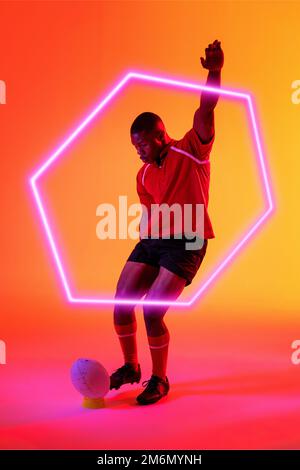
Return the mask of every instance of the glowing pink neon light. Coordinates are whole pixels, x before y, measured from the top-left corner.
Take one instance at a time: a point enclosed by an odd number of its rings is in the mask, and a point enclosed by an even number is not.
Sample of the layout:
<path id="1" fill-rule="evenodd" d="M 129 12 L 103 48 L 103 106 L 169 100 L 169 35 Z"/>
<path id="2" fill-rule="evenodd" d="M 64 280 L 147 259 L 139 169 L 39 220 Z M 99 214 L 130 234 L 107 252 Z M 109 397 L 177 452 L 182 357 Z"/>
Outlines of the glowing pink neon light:
<path id="1" fill-rule="evenodd" d="M 75 303 L 94 304 L 114 304 L 143 305 L 147 304 L 156 305 L 185 306 L 191 306 L 208 288 L 235 257 L 269 217 L 274 209 L 274 205 L 268 172 L 266 162 L 263 153 L 254 111 L 254 107 L 250 94 L 221 88 L 215 88 L 184 81 L 155 76 L 147 74 L 134 72 L 131 72 L 126 75 L 69 136 L 47 160 L 42 165 L 34 174 L 30 179 L 32 190 L 46 234 L 58 272 L 67 296 L 68 300 Z M 195 90 L 206 90 L 204 91 L 242 100 L 246 103 L 249 113 L 249 120 L 253 130 L 253 136 L 263 185 L 266 207 L 262 215 L 256 220 L 248 231 L 207 278 L 194 295 L 189 301 L 182 301 L 127 299 L 76 298 L 72 295 L 64 270 L 60 255 L 56 246 L 37 185 L 37 181 L 46 171 L 50 166 L 76 138 L 125 85 L 132 79 L 136 79 L 188 89 Z"/>

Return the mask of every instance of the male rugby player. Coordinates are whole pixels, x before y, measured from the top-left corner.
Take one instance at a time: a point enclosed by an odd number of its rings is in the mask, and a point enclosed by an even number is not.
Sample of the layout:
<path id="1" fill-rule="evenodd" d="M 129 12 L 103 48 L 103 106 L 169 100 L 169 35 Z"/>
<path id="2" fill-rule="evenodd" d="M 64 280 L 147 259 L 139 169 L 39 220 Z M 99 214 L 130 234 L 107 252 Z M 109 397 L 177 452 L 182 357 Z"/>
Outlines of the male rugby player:
<path id="1" fill-rule="evenodd" d="M 144 296 L 147 301 L 174 300 L 179 296 L 185 287 L 191 283 L 201 264 L 206 252 L 208 240 L 215 237 L 207 210 L 209 194 L 210 166 L 209 158 L 215 136 L 214 127 L 214 110 L 219 98 L 218 93 L 203 91 L 201 95 L 200 104 L 194 115 L 193 126 L 181 140 L 172 139 L 168 134 L 161 118 L 152 112 L 145 112 L 137 116 L 130 128 L 131 141 L 144 164 L 137 174 L 137 189 L 141 204 L 148 210 L 147 223 L 142 225 L 145 233 L 141 233 L 140 223 L 140 240 L 130 254 L 118 280 L 115 299 L 139 299 Z M 152 377 L 143 383 L 144 390 L 136 398 L 138 403 L 144 405 L 155 403 L 168 393 L 170 387 L 166 373 L 170 334 L 164 321 L 169 305 L 145 304 L 143 310 L 148 340 L 152 361 Z M 141 378 L 141 369 L 138 360 L 136 340 L 136 319 L 133 305 L 121 304 L 114 307 L 114 326 L 119 339 L 124 358 L 124 365 L 115 371 L 110 378 L 110 389 L 117 389 L 125 383 L 139 383 Z M 164 227 L 159 227 L 152 237 L 151 227 L 155 225 L 151 216 L 151 205 L 163 205 L 170 207 L 176 204 L 182 207 L 186 204 L 203 206 L 203 227 L 200 245 L 193 249 L 187 249 L 187 242 L 190 238 L 185 232 L 180 234 L 174 220 L 169 224 L 169 236 L 165 236 Z M 205 49 L 205 58 L 201 57 L 201 65 L 209 71 L 206 85 L 216 88 L 220 86 L 224 57 L 220 41 L 216 40 Z"/>

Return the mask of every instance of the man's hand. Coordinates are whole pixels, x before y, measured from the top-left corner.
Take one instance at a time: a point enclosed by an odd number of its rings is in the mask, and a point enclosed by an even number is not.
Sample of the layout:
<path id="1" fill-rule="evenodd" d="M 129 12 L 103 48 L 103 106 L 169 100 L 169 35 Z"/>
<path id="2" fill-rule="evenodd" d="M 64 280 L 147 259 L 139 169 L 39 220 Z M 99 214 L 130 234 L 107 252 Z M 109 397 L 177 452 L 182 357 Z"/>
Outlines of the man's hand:
<path id="1" fill-rule="evenodd" d="M 205 49 L 205 59 L 202 57 L 200 58 L 202 66 L 210 71 L 219 71 L 222 69 L 224 62 L 224 56 L 223 52 L 221 48 L 220 41 L 216 40 L 213 43 L 209 44 L 208 48 Z"/>

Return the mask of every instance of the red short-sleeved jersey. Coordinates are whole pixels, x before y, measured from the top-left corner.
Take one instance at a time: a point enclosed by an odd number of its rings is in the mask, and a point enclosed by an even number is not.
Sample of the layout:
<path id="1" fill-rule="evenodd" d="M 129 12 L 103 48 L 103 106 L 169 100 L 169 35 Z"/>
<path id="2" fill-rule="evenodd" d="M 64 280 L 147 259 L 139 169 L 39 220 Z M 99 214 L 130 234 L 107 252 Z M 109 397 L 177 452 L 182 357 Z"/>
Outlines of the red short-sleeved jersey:
<path id="1" fill-rule="evenodd" d="M 213 238 L 215 237 L 210 219 L 207 211 L 209 196 L 210 168 L 210 163 L 209 158 L 215 136 L 213 136 L 209 143 L 203 144 L 200 139 L 194 128 L 192 128 L 185 134 L 183 138 L 177 141 L 172 139 L 170 143 L 166 146 L 160 156 L 161 160 L 160 166 L 156 163 L 144 164 L 137 174 L 137 190 L 141 203 L 147 207 L 148 211 L 147 225 L 143 225 L 144 229 L 140 228 L 140 239 L 145 235 L 145 227 L 147 226 L 147 238 L 151 233 L 151 228 L 154 224 L 153 215 L 151 217 L 151 205 L 155 204 L 157 205 L 166 204 L 169 206 L 176 204 L 181 206 L 184 214 L 184 205 L 188 204 L 195 208 L 197 204 L 203 204 L 203 220 L 204 226 L 202 232 L 205 238 Z M 178 226 L 172 222 L 172 216 L 171 218 L 170 234 L 178 233 Z M 196 229 L 195 214 L 194 208 L 192 214 L 192 225 L 194 233 L 198 233 Z M 159 228 L 159 237 L 163 237 L 165 233 L 161 226 Z"/>

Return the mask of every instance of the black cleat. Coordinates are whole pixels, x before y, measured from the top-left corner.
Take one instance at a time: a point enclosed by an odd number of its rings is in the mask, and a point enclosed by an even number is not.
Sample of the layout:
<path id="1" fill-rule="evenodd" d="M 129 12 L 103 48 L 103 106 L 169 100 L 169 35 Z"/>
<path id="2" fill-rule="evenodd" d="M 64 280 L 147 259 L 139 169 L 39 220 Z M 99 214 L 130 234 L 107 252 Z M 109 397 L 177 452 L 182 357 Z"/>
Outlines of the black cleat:
<path id="1" fill-rule="evenodd" d="M 138 364 L 138 368 L 136 370 L 134 367 L 131 363 L 125 363 L 125 364 L 114 372 L 110 377 L 110 390 L 113 389 L 118 389 L 124 384 L 129 383 L 133 384 L 134 382 L 139 383 L 141 378 L 141 371 L 140 364 Z"/>
<path id="2" fill-rule="evenodd" d="M 136 399 L 139 404 L 143 405 L 152 404 L 156 402 L 168 394 L 170 388 L 168 378 L 164 380 L 158 376 L 152 375 L 150 380 L 143 382 L 142 385 L 146 389 L 139 395 L 138 395 Z"/>

